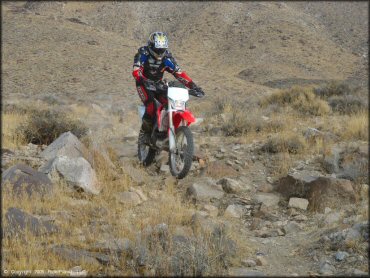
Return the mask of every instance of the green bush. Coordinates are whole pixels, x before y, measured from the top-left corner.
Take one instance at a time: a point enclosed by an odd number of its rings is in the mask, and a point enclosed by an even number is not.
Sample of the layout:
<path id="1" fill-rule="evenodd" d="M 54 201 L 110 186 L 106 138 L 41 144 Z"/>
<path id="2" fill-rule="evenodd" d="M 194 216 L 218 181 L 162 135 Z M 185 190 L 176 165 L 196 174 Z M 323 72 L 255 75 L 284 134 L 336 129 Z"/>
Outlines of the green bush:
<path id="1" fill-rule="evenodd" d="M 86 134 L 87 128 L 82 122 L 75 120 L 68 116 L 63 112 L 47 110 L 32 110 L 28 111 L 29 117 L 27 121 L 19 127 L 17 131 L 18 135 L 22 136 L 28 143 L 39 144 L 45 144 L 47 145 L 51 143 L 64 132 L 70 131 L 79 138 Z"/>

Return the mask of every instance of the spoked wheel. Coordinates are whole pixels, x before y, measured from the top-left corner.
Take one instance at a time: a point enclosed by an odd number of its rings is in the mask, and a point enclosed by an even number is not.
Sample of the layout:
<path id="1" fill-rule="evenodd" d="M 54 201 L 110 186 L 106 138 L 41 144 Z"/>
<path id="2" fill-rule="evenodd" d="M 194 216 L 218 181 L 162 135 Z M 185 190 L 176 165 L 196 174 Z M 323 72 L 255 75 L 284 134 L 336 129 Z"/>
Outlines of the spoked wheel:
<path id="1" fill-rule="evenodd" d="M 172 175 L 179 179 L 184 178 L 188 173 L 191 167 L 194 150 L 193 140 L 193 136 L 189 128 L 184 126 L 180 126 L 176 131 L 176 135 L 175 139 L 176 143 L 176 150 L 172 153 L 171 151 L 169 154 L 170 170 Z"/>
<path id="2" fill-rule="evenodd" d="M 149 136 L 146 134 L 145 134 L 141 129 L 139 133 L 138 144 L 138 156 L 139 160 L 144 166 L 148 166 L 152 164 L 154 160 L 156 154 L 156 150 L 150 147 L 149 144 Z"/>

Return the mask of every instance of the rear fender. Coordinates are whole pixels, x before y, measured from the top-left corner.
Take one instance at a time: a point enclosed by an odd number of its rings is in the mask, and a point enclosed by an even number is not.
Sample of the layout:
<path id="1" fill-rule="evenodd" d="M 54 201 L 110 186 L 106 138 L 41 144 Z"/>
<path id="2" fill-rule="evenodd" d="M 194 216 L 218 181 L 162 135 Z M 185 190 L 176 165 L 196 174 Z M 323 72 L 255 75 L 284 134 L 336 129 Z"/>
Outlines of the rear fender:
<path id="1" fill-rule="evenodd" d="M 195 118 L 189 110 L 184 110 L 186 111 L 177 112 L 173 112 L 173 123 L 176 130 L 179 126 L 182 120 L 184 120 L 187 122 L 187 126 L 188 126 L 192 123 L 195 122 Z"/>

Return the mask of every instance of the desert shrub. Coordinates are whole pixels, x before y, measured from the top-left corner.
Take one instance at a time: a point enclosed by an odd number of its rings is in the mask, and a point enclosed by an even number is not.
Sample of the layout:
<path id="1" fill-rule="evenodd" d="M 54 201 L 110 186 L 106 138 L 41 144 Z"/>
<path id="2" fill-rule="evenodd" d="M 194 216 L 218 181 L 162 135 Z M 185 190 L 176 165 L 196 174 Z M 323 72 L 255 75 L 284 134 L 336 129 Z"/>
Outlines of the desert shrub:
<path id="1" fill-rule="evenodd" d="M 214 104 L 213 108 L 211 112 L 211 115 L 218 115 L 221 113 L 230 113 L 237 105 L 240 109 L 240 103 L 239 105 L 236 101 L 226 97 L 217 97 L 215 101 L 215 106 Z"/>
<path id="2" fill-rule="evenodd" d="M 353 87 L 343 82 L 339 82 L 335 81 L 337 82 L 332 82 L 322 87 L 316 88 L 313 91 L 316 95 L 322 98 L 326 99 L 333 96 L 341 96 L 354 94 L 358 92 L 359 88 L 357 87 Z"/>
<path id="3" fill-rule="evenodd" d="M 366 104 L 359 96 L 351 95 L 345 95 L 343 96 L 333 96 L 328 99 L 328 102 L 332 109 L 332 110 L 341 114 L 350 114 L 355 113 L 361 110 L 366 109 L 367 105 Z"/>
<path id="4" fill-rule="evenodd" d="M 260 119 L 256 119 L 256 117 L 252 117 L 255 119 L 252 119 L 246 115 L 248 114 L 237 109 L 235 109 L 231 114 L 229 118 L 226 119 L 222 126 L 222 130 L 226 136 L 236 136 L 244 134 L 252 131 L 253 130 L 257 131 L 261 130 L 261 128 L 262 124 Z"/>
<path id="5" fill-rule="evenodd" d="M 285 152 L 292 153 L 294 154 L 301 153 L 305 150 L 306 146 L 306 143 L 303 137 L 300 135 L 292 133 L 288 133 L 286 134 L 279 134 L 269 138 L 266 144 L 262 146 L 262 150 L 266 152 L 272 153 L 276 153 Z"/>
<path id="6" fill-rule="evenodd" d="M 83 123 L 68 116 L 63 112 L 47 110 L 32 110 L 27 112 L 29 116 L 25 123 L 19 126 L 17 133 L 23 137 L 28 143 L 39 144 L 49 144 L 52 142 L 64 132 L 70 131 L 79 138 L 86 134 L 87 128 Z"/>
<path id="7" fill-rule="evenodd" d="M 327 102 L 321 99 L 315 95 L 312 88 L 308 88 L 295 86 L 289 89 L 282 90 L 262 99 L 259 104 L 264 107 L 274 104 L 278 104 L 282 106 L 289 106 L 300 113 L 306 115 L 312 115 L 319 116 L 324 115 L 330 112 L 330 108 Z"/>
<path id="8" fill-rule="evenodd" d="M 232 259 L 236 254 L 236 243 L 221 229 L 215 229 L 215 231 L 209 234 L 205 234 L 201 233 L 193 237 L 179 236 L 173 236 L 165 223 L 161 223 L 152 228 L 148 227 L 142 231 L 141 236 L 137 238 L 134 245 L 132 257 L 136 259 L 129 262 L 131 268 L 135 269 L 136 272 L 140 272 L 140 267 L 144 265 L 149 265 L 154 272 L 153 274 L 157 276 L 200 276 L 220 274 L 222 273 L 226 274 L 227 267 L 229 266 Z"/>

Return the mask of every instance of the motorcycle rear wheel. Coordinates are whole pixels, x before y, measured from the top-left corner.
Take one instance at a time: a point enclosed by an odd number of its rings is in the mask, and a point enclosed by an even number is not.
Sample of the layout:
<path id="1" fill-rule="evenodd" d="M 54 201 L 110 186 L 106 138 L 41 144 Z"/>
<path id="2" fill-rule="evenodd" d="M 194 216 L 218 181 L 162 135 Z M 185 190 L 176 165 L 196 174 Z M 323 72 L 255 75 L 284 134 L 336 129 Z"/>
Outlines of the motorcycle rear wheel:
<path id="1" fill-rule="evenodd" d="M 184 178 L 188 173 L 191 167 L 193 158 L 194 149 L 193 136 L 191 130 L 185 126 L 180 126 L 176 131 L 176 136 L 175 140 L 176 144 L 176 148 L 175 152 L 169 152 L 169 157 L 170 171 L 173 176 L 179 179 Z"/>

